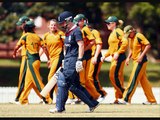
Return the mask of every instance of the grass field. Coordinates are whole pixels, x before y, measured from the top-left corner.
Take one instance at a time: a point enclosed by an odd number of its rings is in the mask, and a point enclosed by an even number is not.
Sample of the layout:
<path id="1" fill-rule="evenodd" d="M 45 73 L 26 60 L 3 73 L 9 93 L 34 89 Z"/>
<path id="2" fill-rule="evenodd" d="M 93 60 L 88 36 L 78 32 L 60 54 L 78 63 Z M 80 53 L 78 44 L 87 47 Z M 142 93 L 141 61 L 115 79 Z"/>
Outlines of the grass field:
<path id="1" fill-rule="evenodd" d="M 7 59 L 0 59 L 0 86 L 17 86 L 18 81 L 19 69 L 20 64 L 20 60 L 16 60 L 12 59 L 11 60 Z M 160 63 L 154 63 L 148 62 L 147 69 L 147 76 L 150 82 L 153 87 L 160 87 Z M 110 63 L 108 62 L 104 62 L 101 68 L 101 70 L 99 76 L 101 84 L 104 87 L 108 87 L 112 86 L 110 81 L 109 78 L 109 71 Z M 45 83 L 47 83 L 47 77 L 49 72 L 49 68 L 48 70 L 46 63 L 42 63 L 41 65 L 40 72 L 42 76 L 44 84 Z M 132 61 L 129 66 L 125 66 L 124 71 L 124 79 L 125 77 L 124 85 L 126 86 L 128 82 L 129 76 L 131 72 L 132 68 Z M 8 74 L 9 72 L 9 76 Z"/>
<path id="2" fill-rule="evenodd" d="M 84 112 L 88 109 L 87 105 L 66 105 L 66 113 L 53 113 L 55 114 L 49 113 L 49 109 L 55 107 L 55 105 L 51 105 L 35 104 L 24 105 L 8 104 L 0 104 L 0 117 L 23 117 L 46 117 L 71 118 L 76 117 L 81 118 L 88 117 L 92 118 L 107 117 L 114 117 L 118 118 L 123 117 L 145 117 L 150 118 L 154 117 L 159 118 L 160 116 L 160 106 L 158 105 L 143 105 L 139 104 L 123 105 L 118 105 L 102 104 L 92 113 L 88 113 Z"/>

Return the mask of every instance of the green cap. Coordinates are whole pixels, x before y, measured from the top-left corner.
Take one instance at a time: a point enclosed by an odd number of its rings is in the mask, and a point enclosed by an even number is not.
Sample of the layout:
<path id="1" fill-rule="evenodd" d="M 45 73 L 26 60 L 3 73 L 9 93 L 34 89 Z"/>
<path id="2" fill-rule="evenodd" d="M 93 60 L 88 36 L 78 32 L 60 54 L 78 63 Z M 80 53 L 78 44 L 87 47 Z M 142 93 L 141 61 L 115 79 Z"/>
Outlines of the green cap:
<path id="1" fill-rule="evenodd" d="M 28 27 L 35 27 L 35 25 L 33 21 L 31 20 L 29 21 L 27 21 L 25 25 Z"/>
<path id="2" fill-rule="evenodd" d="M 104 21 L 107 23 L 114 22 L 118 22 L 118 18 L 115 16 L 110 16 L 110 18 L 109 16 L 107 20 Z"/>
<path id="3" fill-rule="evenodd" d="M 19 18 L 18 22 L 15 24 L 18 26 L 22 25 L 23 23 L 30 20 L 27 16 L 21 16 L 23 17 Z"/>
<path id="4" fill-rule="evenodd" d="M 74 17 L 74 21 L 77 22 L 82 19 L 86 19 L 85 15 L 83 14 L 78 14 Z"/>
<path id="5" fill-rule="evenodd" d="M 130 25 L 126 25 L 128 26 L 124 27 L 124 31 L 123 29 L 125 35 L 124 35 L 127 39 L 130 33 L 131 31 L 132 33 L 133 27 Z"/>

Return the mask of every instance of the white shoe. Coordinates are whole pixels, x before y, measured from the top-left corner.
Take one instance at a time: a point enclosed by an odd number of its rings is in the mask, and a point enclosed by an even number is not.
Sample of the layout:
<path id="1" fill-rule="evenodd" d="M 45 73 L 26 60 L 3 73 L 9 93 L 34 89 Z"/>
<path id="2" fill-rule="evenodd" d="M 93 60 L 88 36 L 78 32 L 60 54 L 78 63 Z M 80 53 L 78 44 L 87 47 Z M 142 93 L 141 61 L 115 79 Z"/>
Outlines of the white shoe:
<path id="1" fill-rule="evenodd" d="M 88 112 L 86 113 L 94 112 L 94 111 L 100 104 L 99 103 L 94 107 L 89 108 L 86 112 Z"/>
<path id="2" fill-rule="evenodd" d="M 58 111 L 57 108 L 53 108 L 55 109 L 50 109 L 49 112 L 52 113 L 65 113 L 65 110 L 61 111 Z"/>
<path id="3" fill-rule="evenodd" d="M 22 104 L 18 101 L 13 102 L 18 105 Z"/>
<path id="4" fill-rule="evenodd" d="M 144 102 L 141 104 L 146 105 L 156 105 L 158 103 L 154 102 L 152 102 L 146 101 L 148 102 Z"/>
<path id="5" fill-rule="evenodd" d="M 66 104 L 72 104 L 74 101 L 74 99 L 67 99 Z"/>
<path id="6" fill-rule="evenodd" d="M 97 100 L 100 104 L 103 100 L 104 100 L 106 96 L 102 97 L 101 94 Z"/>
<path id="7" fill-rule="evenodd" d="M 127 105 L 130 104 L 122 99 L 118 99 L 118 104 L 122 104 Z"/>
<path id="8" fill-rule="evenodd" d="M 39 104 L 44 104 L 44 103 L 42 98 L 39 102 Z"/>
<path id="9" fill-rule="evenodd" d="M 8 103 L 13 104 L 21 105 L 20 104 L 20 102 L 18 101 L 12 101 Z"/>

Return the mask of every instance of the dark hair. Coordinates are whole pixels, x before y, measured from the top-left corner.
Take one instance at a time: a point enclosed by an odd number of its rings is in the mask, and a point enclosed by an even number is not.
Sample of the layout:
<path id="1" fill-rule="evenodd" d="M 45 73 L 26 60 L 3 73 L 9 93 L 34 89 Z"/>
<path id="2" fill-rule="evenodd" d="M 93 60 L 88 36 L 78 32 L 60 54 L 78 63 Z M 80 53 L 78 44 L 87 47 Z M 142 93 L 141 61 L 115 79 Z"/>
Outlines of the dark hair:
<path id="1" fill-rule="evenodd" d="M 33 27 L 25 25 L 24 26 L 23 28 L 25 32 L 34 32 L 34 30 L 35 26 L 31 26 Z"/>

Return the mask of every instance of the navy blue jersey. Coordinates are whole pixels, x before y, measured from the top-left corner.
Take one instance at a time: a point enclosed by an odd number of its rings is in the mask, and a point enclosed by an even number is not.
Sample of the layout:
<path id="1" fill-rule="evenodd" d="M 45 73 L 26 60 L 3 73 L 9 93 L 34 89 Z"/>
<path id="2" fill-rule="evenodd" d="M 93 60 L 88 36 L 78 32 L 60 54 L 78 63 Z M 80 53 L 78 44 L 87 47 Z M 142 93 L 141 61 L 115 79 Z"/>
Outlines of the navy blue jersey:
<path id="1" fill-rule="evenodd" d="M 79 47 L 78 46 L 77 41 L 82 40 L 83 40 L 81 31 L 79 27 L 77 27 L 75 28 L 69 32 L 67 33 L 66 34 L 65 40 L 64 43 L 66 51 L 66 53 L 65 58 L 72 57 L 78 57 L 78 51 Z"/>

